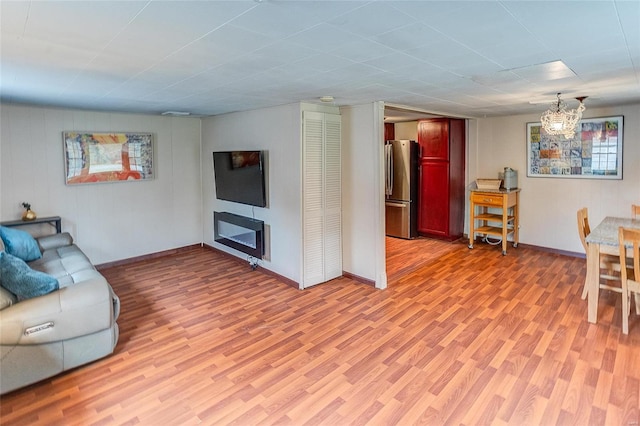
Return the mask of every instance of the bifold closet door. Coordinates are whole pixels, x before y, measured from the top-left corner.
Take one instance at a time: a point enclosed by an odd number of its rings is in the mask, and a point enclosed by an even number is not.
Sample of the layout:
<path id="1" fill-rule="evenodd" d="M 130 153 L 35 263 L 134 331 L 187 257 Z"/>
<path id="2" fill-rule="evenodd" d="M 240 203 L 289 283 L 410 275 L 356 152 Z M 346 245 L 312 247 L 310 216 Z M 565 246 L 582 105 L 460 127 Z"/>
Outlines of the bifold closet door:
<path id="1" fill-rule="evenodd" d="M 303 288 L 324 282 L 342 275 L 341 212 L 341 119 L 339 115 L 305 111 L 303 115 L 303 264 Z"/>

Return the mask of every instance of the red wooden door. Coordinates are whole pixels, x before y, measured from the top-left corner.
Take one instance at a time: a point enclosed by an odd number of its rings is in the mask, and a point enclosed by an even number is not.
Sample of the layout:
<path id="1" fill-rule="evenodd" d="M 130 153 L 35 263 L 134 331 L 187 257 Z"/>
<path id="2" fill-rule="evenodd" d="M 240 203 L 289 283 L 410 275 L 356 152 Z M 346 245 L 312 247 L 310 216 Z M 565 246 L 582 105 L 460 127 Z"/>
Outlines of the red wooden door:
<path id="1" fill-rule="evenodd" d="M 437 120 L 421 121 L 418 124 L 418 140 L 421 150 L 421 159 L 435 159 L 447 161 L 449 158 L 449 119 L 435 119 Z"/>
<path id="2" fill-rule="evenodd" d="M 421 167 L 419 193 L 418 226 L 418 232 L 424 234 L 448 236 L 449 224 L 449 163 L 445 161 L 432 161 L 423 159 L 420 163 Z"/>

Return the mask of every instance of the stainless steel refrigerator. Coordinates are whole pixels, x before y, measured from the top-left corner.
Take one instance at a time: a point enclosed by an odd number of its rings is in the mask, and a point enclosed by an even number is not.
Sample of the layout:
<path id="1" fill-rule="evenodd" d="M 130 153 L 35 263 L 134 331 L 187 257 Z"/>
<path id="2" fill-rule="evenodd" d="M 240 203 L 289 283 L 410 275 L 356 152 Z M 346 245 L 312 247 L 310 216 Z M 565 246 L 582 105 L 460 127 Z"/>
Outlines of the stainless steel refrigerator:
<path id="1" fill-rule="evenodd" d="M 418 205 L 417 201 L 418 193 L 418 145 L 415 141 L 405 140 L 390 140 L 385 143 L 385 193 L 386 235 L 408 239 L 417 237 L 417 211 Z"/>

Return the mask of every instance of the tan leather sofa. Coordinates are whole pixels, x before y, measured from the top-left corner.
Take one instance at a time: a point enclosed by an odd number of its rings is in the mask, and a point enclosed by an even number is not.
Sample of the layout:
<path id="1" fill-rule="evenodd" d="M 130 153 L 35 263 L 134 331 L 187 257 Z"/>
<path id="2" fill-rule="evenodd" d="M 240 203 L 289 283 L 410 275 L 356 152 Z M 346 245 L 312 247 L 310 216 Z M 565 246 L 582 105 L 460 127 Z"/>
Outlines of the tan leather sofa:
<path id="1" fill-rule="evenodd" d="M 3 289 L 5 300 L 3 305 L 9 305 L 0 310 L 0 395 L 112 354 L 118 340 L 119 330 L 116 321 L 119 314 L 120 302 L 107 281 L 95 268 L 84 253 L 74 244 L 70 234 L 63 233 L 37 238 L 43 258 L 27 263 L 31 268 L 51 275 L 58 279 L 60 289 L 45 295 L 21 301 L 6 299 L 7 291 Z M 5 249 L 0 238 L 0 251 Z"/>

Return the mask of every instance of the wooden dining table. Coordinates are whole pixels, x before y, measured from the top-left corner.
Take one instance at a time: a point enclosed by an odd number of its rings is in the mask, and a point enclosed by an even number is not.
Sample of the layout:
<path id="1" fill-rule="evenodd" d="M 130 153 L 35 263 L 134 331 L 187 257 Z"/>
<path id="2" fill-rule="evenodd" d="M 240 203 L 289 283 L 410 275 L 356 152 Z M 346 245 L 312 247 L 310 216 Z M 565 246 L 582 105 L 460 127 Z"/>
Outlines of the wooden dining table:
<path id="1" fill-rule="evenodd" d="M 620 227 L 629 228 L 640 229 L 640 219 L 613 217 L 604 217 L 602 222 L 596 226 L 586 238 L 588 245 L 586 282 L 588 290 L 588 320 L 591 324 L 597 322 L 600 271 L 600 253 L 619 255 L 619 248 L 618 231 Z"/>

